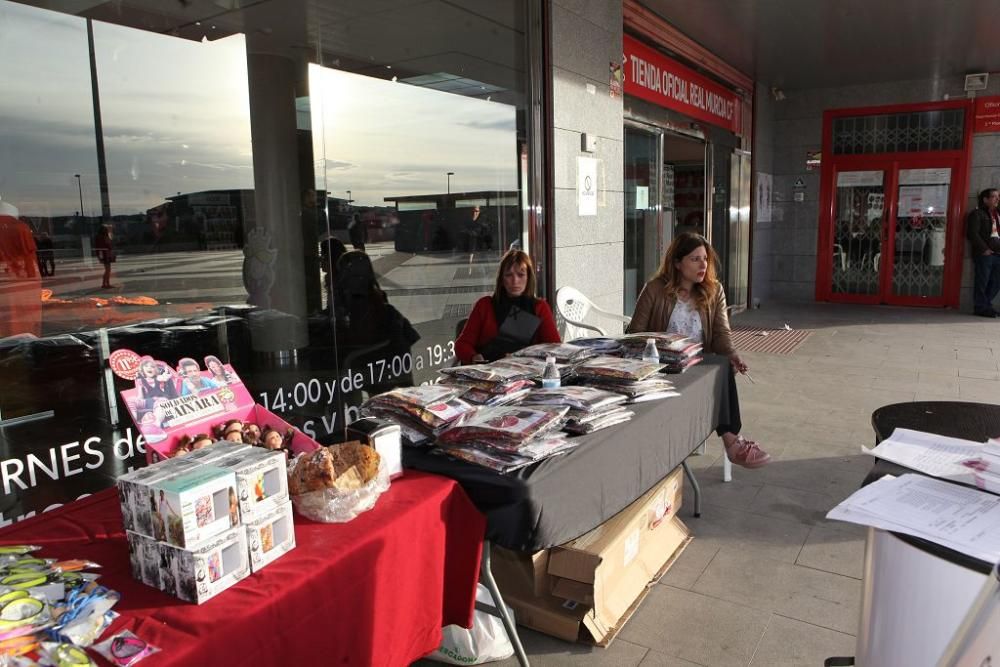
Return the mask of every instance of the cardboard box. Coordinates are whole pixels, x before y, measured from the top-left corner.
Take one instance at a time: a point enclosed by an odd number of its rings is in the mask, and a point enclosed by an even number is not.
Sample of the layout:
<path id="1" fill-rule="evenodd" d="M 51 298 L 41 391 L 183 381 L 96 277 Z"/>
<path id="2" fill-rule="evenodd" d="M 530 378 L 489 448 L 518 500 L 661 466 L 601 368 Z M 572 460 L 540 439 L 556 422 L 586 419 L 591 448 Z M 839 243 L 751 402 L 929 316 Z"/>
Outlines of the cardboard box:
<path id="1" fill-rule="evenodd" d="M 117 484 L 124 528 L 155 538 L 152 520 L 151 500 L 149 493 L 150 485 L 198 467 L 197 462 L 174 459 L 157 464 L 144 467 L 119 476 L 117 480 Z"/>
<path id="2" fill-rule="evenodd" d="M 638 500 L 601 526 L 569 543 L 533 554 L 522 554 L 493 547 L 492 569 L 505 600 L 515 611 L 518 623 L 564 640 L 609 645 L 648 593 L 650 584 L 658 580 L 680 554 L 690 540 L 687 529 L 676 515 L 682 498 L 683 471 L 679 468 Z"/>
<path id="3" fill-rule="evenodd" d="M 158 542 L 158 562 L 162 590 L 183 600 L 200 604 L 220 593 L 249 575 L 250 569 L 245 527 L 238 526 L 200 544 L 194 549 L 184 549 Z"/>
<path id="4" fill-rule="evenodd" d="M 291 501 L 286 499 L 283 503 L 259 517 L 257 521 L 246 525 L 247 537 L 251 571 L 256 572 L 294 548 L 296 544 Z"/>
<path id="5" fill-rule="evenodd" d="M 650 584 L 658 580 L 669 568 L 690 541 L 684 524 L 675 516 L 667 521 L 662 529 L 674 534 L 679 546 L 668 558 L 662 567 L 638 593 L 618 619 L 610 620 L 607 612 L 597 607 L 545 593 L 537 596 L 533 591 L 533 580 L 526 577 L 519 582 L 512 582 L 500 588 L 505 602 L 514 609 L 518 624 L 567 641 L 594 644 L 605 648 L 610 644 L 641 604 L 650 589 Z M 553 578 L 553 583 L 558 584 L 560 580 Z"/>
<path id="6" fill-rule="evenodd" d="M 177 547 L 190 548 L 239 524 L 239 511 L 236 488 L 236 477 L 232 471 L 209 465 L 195 465 L 195 469 L 150 485 L 150 491 L 153 502 L 153 515 L 154 537 Z"/>
<path id="7" fill-rule="evenodd" d="M 547 570 L 549 554 L 549 550 L 542 550 L 534 553 L 518 552 L 494 545 L 491 548 L 491 571 L 500 589 L 515 588 L 521 586 L 521 582 L 530 582 L 528 588 L 533 596 L 547 595 L 552 589 L 552 582 Z"/>
<path id="8" fill-rule="evenodd" d="M 688 530 L 675 515 L 681 504 L 683 481 L 681 468 L 677 469 L 626 509 L 588 533 L 570 542 L 551 549 L 547 571 L 552 577 L 552 595 L 593 607 L 593 623 L 588 626 L 597 641 L 617 627 L 644 593 L 648 585 L 659 577 L 674 554 L 688 539 Z"/>
<path id="9" fill-rule="evenodd" d="M 218 359 L 208 357 L 204 358 L 205 369 L 194 359 L 182 358 L 175 372 L 167 363 L 124 349 L 117 349 L 109 356 L 109 364 L 113 372 L 123 379 L 136 382 L 135 388 L 119 392 L 137 428 L 145 438 L 147 462 L 152 463 L 171 458 L 182 436 L 212 432 L 213 427 L 233 419 L 254 423 L 262 428 L 269 426 L 283 433 L 292 427 L 281 418 L 255 403 L 253 397 L 231 365 L 218 363 Z M 293 429 L 290 447 L 295 454 L 316 450 L 320 445 L 297 429 Z M 145 366 L 155 369 L 156 378 L 144 376 Z M 157 389 L 155 397 L 146 397 L 150 388 Z M 216 367 L 216 372 L 210 371 L 210 364 Z"/>
<path id="10" fill-rule="evenodd" d="M 226 457 L 214 461 L 212 465 L 231 472 L 235 475 L 241 519 L 244 524 L 255 523 L 262 517 L 289 500 L 287 476 L 287 458 L 285 452 L 265 449 L 261 447 L 249 447 Z"/>

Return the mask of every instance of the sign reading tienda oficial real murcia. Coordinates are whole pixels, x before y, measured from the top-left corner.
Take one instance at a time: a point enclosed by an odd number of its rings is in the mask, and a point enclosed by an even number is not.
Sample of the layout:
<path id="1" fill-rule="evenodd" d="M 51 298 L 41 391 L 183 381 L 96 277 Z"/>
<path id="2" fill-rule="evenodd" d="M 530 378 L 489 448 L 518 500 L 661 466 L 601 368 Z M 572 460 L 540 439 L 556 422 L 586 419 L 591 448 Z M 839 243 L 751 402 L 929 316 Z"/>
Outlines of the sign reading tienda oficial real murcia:
<path id="1" fill-rule="evenodd" d="M 691 117 L 726 129 L 738 135 L 741 130 L 741 108 L 739 96 L 734 92 L 647 46 L 629 35 L 625 35 L 623 43 L 624 49 L 624 87 L 625 93 L 682 113 Z"/>

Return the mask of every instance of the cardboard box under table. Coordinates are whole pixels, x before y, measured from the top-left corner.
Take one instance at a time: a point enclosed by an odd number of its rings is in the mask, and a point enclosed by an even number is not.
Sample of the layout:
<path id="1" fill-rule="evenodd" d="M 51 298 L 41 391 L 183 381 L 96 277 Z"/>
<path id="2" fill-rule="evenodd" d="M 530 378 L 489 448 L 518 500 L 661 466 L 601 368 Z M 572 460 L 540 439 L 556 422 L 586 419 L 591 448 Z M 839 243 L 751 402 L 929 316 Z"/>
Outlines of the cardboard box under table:
<path id="1" fill-rule="evenodd" d="M 676 515 L 681 503 L 683 480 L 679 467 L 634 503 L 599 527 L 572 541 L 550 549 L 546 559 L 536 554 L 523 556 L 520 580 L 512 581 L 504 575 L 513 571 L 501 566 L 500 586 L 506 602 L 515 610 L 517 621 L 523 625 L 569 641 L 584 640 L 604 646 L 610 643 L 644 598 L 650 585 L 660 578 L 690 539 L 687 528 Z M 537 564 L 547 560 L 544 577 L 539 575 Z M 551 589 L 544 593 L 537 589 L 546 584 Z"/>

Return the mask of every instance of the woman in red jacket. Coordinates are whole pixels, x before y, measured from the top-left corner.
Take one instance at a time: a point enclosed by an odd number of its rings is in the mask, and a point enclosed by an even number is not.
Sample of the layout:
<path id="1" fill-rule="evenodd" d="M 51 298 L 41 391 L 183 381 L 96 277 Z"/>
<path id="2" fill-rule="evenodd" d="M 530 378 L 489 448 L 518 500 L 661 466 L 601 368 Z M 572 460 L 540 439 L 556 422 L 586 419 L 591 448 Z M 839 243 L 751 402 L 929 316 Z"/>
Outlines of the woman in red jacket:
<path id="1" fill-rule="evenodd" d="M 495 360 L 532 344 L 562 342 L 550 308 L 544 299 L 536 298 L 536 280 L 534 266 L 529 256 L 521 250 L 509 250 L 501 260 L 493 295 L 479 299 L 455 344 L 456 357 L 464 364 Z"/>

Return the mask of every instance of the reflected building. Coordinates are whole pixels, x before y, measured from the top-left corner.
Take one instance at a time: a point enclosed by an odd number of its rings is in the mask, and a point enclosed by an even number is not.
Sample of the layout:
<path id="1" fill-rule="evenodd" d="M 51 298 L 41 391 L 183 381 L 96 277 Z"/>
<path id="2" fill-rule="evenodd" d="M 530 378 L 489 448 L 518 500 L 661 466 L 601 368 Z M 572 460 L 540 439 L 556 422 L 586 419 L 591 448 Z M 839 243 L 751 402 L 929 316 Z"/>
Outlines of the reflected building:
<path id="1" fill-rule="evenodd" d="M 960 219 L 969 184 L 989 178 L 989 139 L 973 142 L 973 104 L 955 86 L 836 86 L 780 102 L 768 83 L 702 45 L 715 34 L 687 35 L 664 19 L 673 4 L 642 0 L 601 3 L 371 0 L 206 2 L 0 0 L 0 121 L 0 201 L 18 209 L 18 220 L 54 239 L 55 275 L 31 278 L 30 324 L 0 336 L 0 449 L 7 474 L 1 511 L 5 521 L 111 484 L 117 473 L 144 460 L 118 393 L 126 385 L 105 372 L 110 352 L 123 347 L 168 362 L 211 355 L 233 365 L 261 403 L 323 442 L 333 438 L 371 392 L 402 383 L 431 381 L 452 362 L 456 329 L 478 298 L 493 291 L 497 260 L 512 245 L 531 254 L 538 270 L 539 292 L 553 302 L 557 287 L 571 284 L 605 309 L 627 313 L 676 233 L 702 231 L 719 253 L 728 302 L 739 310 L 755 296 L 958 306 L 967 300 Z M 363 344 L 366 330 L 342 346 L 336 320 L 337 265 L 320 248 L 334 238 L 347 249 L 361 245 L 384 303 L 376 303 L 386 322 L 405 322 L 414 331 L 381 355 Z M 92 241 L 104 224 L 113 226 L 117 254 L 112 290 L 103 290 Z M 90 442 L 88 454 L 69 475 L 62 456 Z M 6 266 L 0 268 L 0 295 L 13 292 Z M 874 108 L 898 92 L 896 108 Z M 16 320 L 0 299 L 0 320 Z M 821 165 L 805 166 L 821 146 Z"/>

